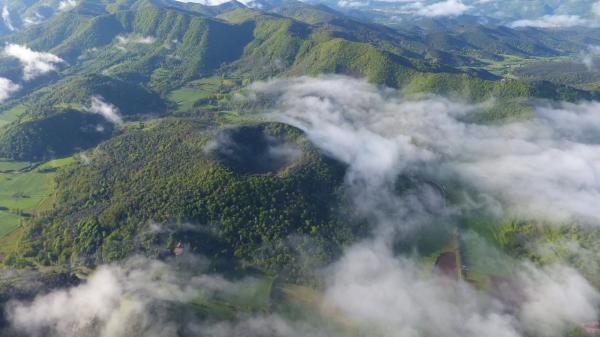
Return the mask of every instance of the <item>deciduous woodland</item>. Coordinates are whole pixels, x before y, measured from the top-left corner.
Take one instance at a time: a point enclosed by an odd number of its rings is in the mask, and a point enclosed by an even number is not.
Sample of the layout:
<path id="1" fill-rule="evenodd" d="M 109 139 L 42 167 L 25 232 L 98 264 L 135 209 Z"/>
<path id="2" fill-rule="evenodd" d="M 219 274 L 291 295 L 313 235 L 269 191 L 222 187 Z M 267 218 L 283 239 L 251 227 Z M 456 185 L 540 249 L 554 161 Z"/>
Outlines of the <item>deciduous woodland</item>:
<path id="1" fill-rule="evenodd" d="M 579 337 L 600 335 L 600 7 L 598 0 L 485 0 L 417 0 L 411 1 L 297 0 L 3 0 L 0 25 L 0 337 L 297 337 L 301 336 L 364 337 Z"/>

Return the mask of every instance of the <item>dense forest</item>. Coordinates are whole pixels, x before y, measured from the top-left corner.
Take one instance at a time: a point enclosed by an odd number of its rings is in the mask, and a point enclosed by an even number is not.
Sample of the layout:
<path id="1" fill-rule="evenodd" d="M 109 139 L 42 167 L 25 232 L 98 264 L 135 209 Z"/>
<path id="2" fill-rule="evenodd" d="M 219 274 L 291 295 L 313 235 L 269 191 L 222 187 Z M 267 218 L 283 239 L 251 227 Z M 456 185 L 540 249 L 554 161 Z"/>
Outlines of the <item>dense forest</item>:
<path id="1" fill-rule="evenodd" d="M 600 30 L 594 21 L 600 16 L 600 2 L 577 0 L 568 8 L 556 0 L 532 1 L 525 9 L 514 1 L 426 0 L 413 2 L 260 0 L 198 3 L 169 0 L 7 0 L 0 3 L 0 277 L 0 336 L 30 337 L 255 336 L 447 336 L 560 337 L 597 335 L 600 325 L 600 232 L 594 201 L 600 193 L 598 165 Z"/>

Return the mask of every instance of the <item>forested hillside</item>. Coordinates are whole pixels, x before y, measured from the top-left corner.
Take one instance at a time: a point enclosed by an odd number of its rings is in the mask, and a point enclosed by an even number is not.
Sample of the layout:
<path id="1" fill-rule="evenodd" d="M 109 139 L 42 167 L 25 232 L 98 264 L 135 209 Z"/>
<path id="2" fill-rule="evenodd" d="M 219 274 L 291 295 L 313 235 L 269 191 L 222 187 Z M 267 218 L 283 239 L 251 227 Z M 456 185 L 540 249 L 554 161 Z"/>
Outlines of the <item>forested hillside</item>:
<path id="1" fill-rule="evenodd" d="M 0 0 L 0 276 L 0 336 L 31 337 L 345 336 L 544 337 L 579 337 L 594 334 L 600 324 L 600 221 L 595 208 L 600 191 L 598 165 L 600 35 L 589 3 L 573 5 L 573 15 L 555 1 L 534 1 L 519 15 L 510 0 L 503 13 L 481 14 L 484 8 L 495 8 L 497 1 L 426 0 L 408 3 L 338 1 L 329 3 L 280 0 L 185 2 L 170 0 Z M 568 27 L 540 27 L 539 22 L 568 22 Z"/>
<path id="2" fill-rule="evenodd" d="M 255 266 L 266 270 L 295 272 L 302 267 L 293 255 L 302 251 L 325 262 L 338 255 L 342 244 L 352 241 L 358 229 L 338 220 L 338 209 L 343 166 L 321 155 L 304 140 L 298 130 L 280 124 L 264 124 L 233 129 L 225 134 L 213 135 L 201 123 L 165 121 L 150 130 L 140 130 L 105 143 L 89 154 L 90 164 L 82 163 L 71 168 L 57 178 L 59 186 L 54 209 L 38 219 L 25 236 L 17 264 L 32 262 L 44 264 L 73 264 L 94 265 L 121 259 L 139 250 L 155 255 L 157 249 L 172 250 L 177 242 L 185 242 L 189 249 L 216 258 L 239 259 L 249 266 Z M 226 159 L 240 155 L 259 157 L 256 164 L 273 166 L 249 168 L 248 161 L 237 164 Z M 272 148 L 288 149 L 294 153 L 269 156 Z M 182 231 L 170 232 L 169 226 L 181 227 Z M 153 232 L 150 228 L 153 222 L 160 228 Z M 199 228 L 188 228 L 193 223 Z"/>

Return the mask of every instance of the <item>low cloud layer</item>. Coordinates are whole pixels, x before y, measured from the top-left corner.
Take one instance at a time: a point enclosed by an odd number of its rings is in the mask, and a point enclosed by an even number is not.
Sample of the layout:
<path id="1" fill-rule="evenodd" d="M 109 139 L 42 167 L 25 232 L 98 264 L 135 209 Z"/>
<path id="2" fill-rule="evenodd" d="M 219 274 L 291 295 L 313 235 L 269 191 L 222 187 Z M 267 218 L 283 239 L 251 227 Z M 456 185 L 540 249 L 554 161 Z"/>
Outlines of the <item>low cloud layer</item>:
<path id="1" fill-rule="evenodd" d="M 57 70 L 57 66 L 65 61 L 59 57 L 50 53 L 34 51 L 25 46 L 16 44 L 8 44 L 3 51 L 5 56 L 18 59 L 21 64 L 23 71 L 23 79 L 26 81 L 31 80 L 41 75 Z"/>
<path id="2" fill-rule="evenodd" d="M 485 125 L 466 122 L 470 114 L 483 108 L 436 96 L 409 98 L 395 90 L 379 88 L 363 81 L 342 77 L 285 79 L 255 84 L 252 89 L 255 93 L 273 98 L 277 103 L 274 118 L 303 129 L 311 141 L 323 151 L 348 165 L 346 183 L 354 200 L 353 209 L 377 225 L 374 237 L 349 248 L 342 259 L 328 270 L 329 281 L 325 296 L 325 304 L 342 312 L 345 320 L 356 323 L 378 336 L 420 336 L 424 335 L 517 337 L 522 336 L 559 336 L 568 328 L 596 319 L 600 295 L 576 270 L 557 264 L 541 268 L 517 261 L 510 276 L 497 276 L 485 293 L 467 283 L 437 274 L 424 274 L 419 259 L 412 256 L 397 256 L 394 250 L 394 233 L 403 234 L 433 219 L 436 223 L 452 222 L 452 213 L 484 208 L 506 215 L 564 221 L 580 220 L 596 225 L 600 222 L 595 210 L 595 201 L 600 197 L 597 179 L 600 167 L 599 119 L 600 103 L 560 104 L 540 103 L 529 120 L 501 125 Z M 399 176 L 412 174 L 443 183 L 456 179 L 483 194 L 472 198 L 460 205 L 445 205 L 430 201 L 434 194 L 399 194 L 394 186 Z"/>
<path id="3" fill-rule="evenodd" d="M 11 302 L 7 308 L 8 319 L 14 332 L 34 337 L 76 337 L 83 336 L 116 337 L 134 336 L 158 337 L 180 336 L 178 330 L 186 327 L 177 326 L 175 318 L 169 316 L 169 308 L 188 303 L 203 296 L 208 299 L 213 293 L 233 288 L 234 284 L 217 275 L 202 274 L 202 268 L 206 266 L 205 262 L 195 257 L 188 257 L 184 260 L 180 259 L 172 263 L 153 261 L 140 257 L 133 257 L 121 265 L 111 265 L 102 267 L 97 271 L 82 285 L 40 296 L 30 302 Z M 180 324 L 192 323 L 182 316 Z"/>
<path id="4" fill-rule="evenodd" d="M 584 219 L 595 225 L 600 222 L 594 211 L 600 188 L 597 181 L 600 159 L 600 129 L 600 103 L 562 104 L 540 103 L 529 120 L 500 125 L 484 125 L 466 122 L 468 115 L 483 108 L 436 96 L 409 98 L 395 90 L 376 87 L 364 81 L 340 76 L 314 78 L 303 77 L 254 84 L 244 98 L 252 100 L 267 95 L 275 102 L 271 118 L 302 128 L 312 143 L 325 153 L 348 165 L 345 188 L 350 195 L 352 212 L 368 220 L 375 228 L 374 234 L 347 248 L 340 260 L 320 272 L 324 279 L 322 297 L 307 298 L 312 314 L 322 315 L 326 325 L 302 315 L 291 315 L 272 306 L 269 313 L 241 311 L 233 317 L 205 319 L 193 314 L 191 302 L 200 298 L 211 298 L 229 290 L 248 288 L 244 280 L 232 281 L 217 275 L 204 273 L 208 261 L 191 256 L 164 262 L 133 258 L 123 264 L 102 267 L 80 286 L 43 295 L 30 302 L 12 302 L 8 307 L 8 316 L 13 330 L 29 336 L 74 337 L 169 336 L 252 337 L 348 336 L 348 331 L 369 336 L 522 337 L 558 337 L 567 329 L 597 319 L 600 294 L 574 269 L 562 265 L 536 266 L 512 259 L 510 272 L 494 276 L 486 290 L 480 290 L 460 278 L 433 271 L 412 253 L 399 254 L 394 248 L 394 237 L 433 219 L 439 224 L 452 223 L 455 212 L 468 210 L 484 200 L 486 208 L 496 208 L 500 213 L 554 219 Z M 456 180 L 475 191 L 467 201 L 447 205 L 441 201 L 435 185 Z M 398 193 L 398 176 L 414 175 L 426 180 L 429 187 L 408 193 Z"/>
<path id="5" fill-rule="evenodd" d="M 119 109 L 111 103 L 105 101 L 103 97 L 99 96 L 92 96 L 90 105 L 87 109 L 89 112 L 102 115 L 105 119 L 112 123 L 118 125 L 123 123 L 122 119 L 119 113 Z"/>
<path id="6" fill-rule="evenodd" d="M 577 272 L 569 268 L 557 266 L 539 269 L 526 265 L 520 266 L 512 282 L 497 286 L 497 291 L 503 290 L 505 296 L 496 298 L 475 289 L 466 283 L 439 276 L 427 277 L 414 259 L 394 256 L 390 248 L 379 243 L 368 242 L 353 247 L 332 269 L 332 280 L 325 294 L 325 304 L 340 309 L 351 321 L 360 322 L 376 335 L 387 336 L 427 336 L 468 337 L 485 336 L 496 337 L 543 336 L 558 336 L 574 322 L 582 323 L 595 319 L 600 296 Z"/>
<path id="7" fill-rule="evenodd" d="M 469 123 L 464 121 L 468 115 L 482 108 L 436 96 L 414 99 L 404 97 L 396 91 L 378 88 L 362 81 L 339 77 L 304 78 L 256 84 L 254 90 L 276 97 L 284 114 L 281 119 L 304 130 L 312 141 L 327 153 L 344 162 L 350 163 L 355 170 L 349 175 L 355 175 L 379 189 L 389 186 L 399 174 L 415 171 L 426 171 L 441 182 L 457 179 L 483 193 L 488 203 L 499 207 L 498 211 L 529 218 L 542 218 L 554 222 L 579 221 L 600 226 L 600 217 L 596 210 L 596 202 L 600 197 L 600 184 L 595 177 L 600 176 L 600 115 L 600 102 L 586 102 L 578 104 L 562 103 L 540 103 L 535 108 L 531 119 L 498 126 Z"/>
<path id="8" fill-rule="evenodd" d="M 227 279 L 221 275 L 207 272 L 207 260 L 194 255 L 185 255 L 174 259 L 157 261 L 137 256 L 130 258 L 122 264 L 102 266 L 81 285 L 41 295 L 30 301 L 12 301 L 6 306 L 7 319 L 10 326 L 5 330 L 0 330 L 0 334 L 21 337 L 130 337 L 134 336 L 155 337 L 262 337 L 343 336 L 338 334 L 331 334 L 327 327 L 315 322 L 290 319 L 276 313 L 242 311 L 228 318 L 219 316 L 206 319 L 204 313 L 212 308 L 220 312 L 229 310 L 222 298 L 241 296 L 253 296 L 252 290 L 262 281 L 250 276 L 233 280 Z"/>

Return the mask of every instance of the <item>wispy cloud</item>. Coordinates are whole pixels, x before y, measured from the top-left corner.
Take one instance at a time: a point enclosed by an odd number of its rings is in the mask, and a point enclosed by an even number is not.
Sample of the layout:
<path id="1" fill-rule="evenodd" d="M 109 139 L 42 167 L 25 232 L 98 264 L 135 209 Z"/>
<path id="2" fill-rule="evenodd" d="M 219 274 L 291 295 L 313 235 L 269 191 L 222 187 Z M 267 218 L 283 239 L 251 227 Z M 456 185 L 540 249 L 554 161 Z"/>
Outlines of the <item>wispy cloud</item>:
<path id="1" fill-rule="evenodd" d="M 565 28 L 579 26 L 586 26 L 590 25 L 590 21 L 583 18 L 577 15 L 547 15 L 536 19 L 530 19 L 518 20 L 511 23 L 510 26 L 514 28 L 526 27 L 545 28 Z"/>
<path id="2" fill-rule="evenodd" d="M 151 36 L 137 36 L 139 35 L 127 36 L 120 35 L 116 37 L 118 43 L 121 44 L 127 44 L 131 43 L 136 44 L 151 44 L 156 42 L 155 38 Z"/>
<path id="3" fill-rule="evenodd" d="M 23 19 L 24 22 L 26 27 L 37 25 L 43 22 L 46 18 L 38 12 L 37 11 L 33 13 L 34 14 Z"/>
<path id="4" fill-rule="evenodd" d="M 600 0 L 592 5 L 592 13 L 597 16 L 600 17 Z"/>
<path id="5" fill-rule="evenodd" d="M 88 107 L 87 111 L 98 114 L 102 115 L 105 119 L 112 123 L 117 124 L 122 124 L 122 119 L 119 113 L 119 109 L 112 104 L 107 102 L 100 96 L 92 96 L 91 99 L 91 105 Z"/>
<path id="6" fill-rule="evenodd" d="M 2 9 L 2 18 L 5 25 L 10 31 L 14 31 L 16 30 L 12 23 L 11 16 L 10 12 L 7 5 L 4 5 Z"/>
<path id="7" fill-rule="evenodd" d="M 22 66 L 23 70 L 23 78 L 27 81 L 49 72 L 57 70 L 57 65 L 65 62 L 61 58 L 53 54 L 44 52 L 37 52 L 32 50 L 26 46 L 15 44 L 8 44 L 4 50 L 4 55 L 10 57 L 18 59 Z"/>
<path id="8" fill-rule="evenodd" d="M 592 71 L 596 69 L 596 62 L 600 57 L 600 46 L 588 46 L 587 50 L 581 52 L 581 62 L 586 66 L 589 71 Z"/>

